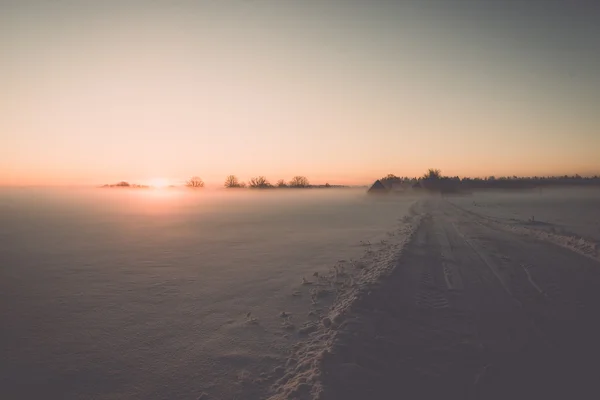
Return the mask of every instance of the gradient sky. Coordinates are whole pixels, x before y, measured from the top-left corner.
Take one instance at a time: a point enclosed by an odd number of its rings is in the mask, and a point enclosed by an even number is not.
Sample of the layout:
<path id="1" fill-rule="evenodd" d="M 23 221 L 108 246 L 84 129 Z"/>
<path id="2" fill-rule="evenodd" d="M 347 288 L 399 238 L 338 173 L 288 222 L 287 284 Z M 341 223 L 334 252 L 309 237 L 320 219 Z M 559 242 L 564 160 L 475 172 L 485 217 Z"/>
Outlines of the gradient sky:
<path id="1" fill-rule="evenodd" d="M 0 0 L 0 184 L 95 184 L 126 180 L 143 183 L 162 177 L 176 184 L 195 174 L 210 183 L 220 184 L 229 173 L 244 179 L 263 174 L 273 181 L 303 173 L 314 183 L 367 183 L 385 174 L 419 175 L 430 167 L 440 168 L 445 174 L 465 176 L 600 173 L 600 8 L 592 1 L 459 1 L 445 0 L 403 1 L 250 0 L 242 1 L 54 1 Z"/>

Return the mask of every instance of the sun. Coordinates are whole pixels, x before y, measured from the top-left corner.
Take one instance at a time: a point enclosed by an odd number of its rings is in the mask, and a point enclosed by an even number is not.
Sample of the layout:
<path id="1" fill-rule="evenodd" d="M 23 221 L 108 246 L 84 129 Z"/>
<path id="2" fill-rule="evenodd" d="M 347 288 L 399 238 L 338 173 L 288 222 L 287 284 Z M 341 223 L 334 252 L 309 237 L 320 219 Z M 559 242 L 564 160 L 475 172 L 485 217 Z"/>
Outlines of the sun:
<path id="1" fill-rule="evenodd" d="M 150 186 L 155 188 L 159 188 L 159 189 L 168 187 L 169 186 L 169 182 L 166 179 L 162 178 L 155 178 L 151 180 L 150 181 Z"/>

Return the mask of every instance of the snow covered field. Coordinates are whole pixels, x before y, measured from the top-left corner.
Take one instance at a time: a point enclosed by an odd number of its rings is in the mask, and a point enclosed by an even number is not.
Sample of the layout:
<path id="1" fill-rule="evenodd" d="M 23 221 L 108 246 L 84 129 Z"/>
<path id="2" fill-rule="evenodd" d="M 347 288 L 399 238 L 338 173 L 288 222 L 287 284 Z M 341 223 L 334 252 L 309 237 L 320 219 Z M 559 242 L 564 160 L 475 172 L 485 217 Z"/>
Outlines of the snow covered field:
<path id="1" fill-rule="evenodd" d="M 377 262 L 381 253 L 394 254 L 408 236 L 410 207 L 416 198 L 368 198 L 361 189 L 225 193 L 221 192 L 185 193 L 174 191 L 4 189 L 0 193 L 0 384 L 4 398 L 112 399 L 117 398 L 199 398 L 258 398 L 280 373 L 292 346 L 314 331 L 341 287 L 356 285 L 350 277 Z"/>
<path id="2" fill-rule="evenodd" d="M 531 399 L 598 398 L 600 394 L 597 383 L 597 361 L 600 356 L 600 326 L 597 322 L 600 306 L 600 264 L 597 258 L 542 235 L 533 235 L 530 230 L 512 229 L 492 218 L 460 208 L 440 197 L 432 196 L 418 201 L 417 228 L 389 271 L 375 284 L 360 290 L 346 292 L 333 307 L 331 326 L 320 329 L 309 341 L 300 344 L 291 355 L 286 366 L 287 373 L 280 381 L 273 399 L 411 399 Z M 595 215 L 590 210 L 580 209 L 591 221 Z M 498 206 L 496 215 L 511 212 Z M 568 208 L 578 203 L 565 201 L 563 205 Z M 486 195 L 490 203 L 499 200 Z M 554 207 L 555 213 L 561 214 L 562 209 Z"/>
<path id="3" fill-rule="evenodd" d="M 600 351 L 600 325 L 595 322 L 600 311 L 599 217 L 600 191 L 572 189 L 535 192 L 487 192 L 451 197 L 366 196 L 362 190 L 184 193 L 176 191 L 61 191 L 10 189 L 0 194 L 0 310 L 1 332 L 0 385 L 9 398 L 68 398 L 315 399 L 476 398 L 481 399 L 599 397 L 593 374 Z"/>
<path id="4" fill-rule="evenodd" d="M 594 257 L 598 257 L 600 248 L 600 189 L 562 188 L 560 189 L 548 189 L 519 192 L 482 192 L 469 196 L 447 198 L 451 203 L 478 216 L 484 217 L 487 221 L 516 233 L 534 236 Z"/>

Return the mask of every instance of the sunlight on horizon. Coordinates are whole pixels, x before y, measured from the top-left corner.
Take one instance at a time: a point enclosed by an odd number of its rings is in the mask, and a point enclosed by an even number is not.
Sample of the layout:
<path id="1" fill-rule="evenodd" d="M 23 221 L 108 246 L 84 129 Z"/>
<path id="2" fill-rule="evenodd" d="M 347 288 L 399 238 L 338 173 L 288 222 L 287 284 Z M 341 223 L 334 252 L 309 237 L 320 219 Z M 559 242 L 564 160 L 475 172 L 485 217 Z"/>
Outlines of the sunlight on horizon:
<path id="1" fill-rule="evenodd" d="M 594 105 L 600 104 L 600 52 L 600 26 L 584 5 L 562 4 L 542 18 L 534 1 L 513 2 L 500 6 L 493 2 L 427 1 L 349 3 L 335 0 L 319 2 L 183 2 L 175 6 L 167 2 L 50 2 L 38 0 L 0 5 L 0 50 L 3 55 L 0 102 L 4 112 L 0 122 L 0 185 L 99 185 L 125 181 L 161 188 L 198 176 L 209 186 L 220 185 L 230 173 L 244 181 L 262 174 L 272 181 L 303 175 L 316 184 L 367 184 L 389 173 L 410 177 L 422 175 L 428 168 L 439 168 L 449 176 L 599 174 L 600 124 Z"/>
<path id="2" fill-rule="evenodd" d="M 167 179 L 163 178 L 155 178 L 150 180 L 148 184 L 152 187 L 158 189 L 162 189 L 166 188 L 172 184 Z"/>

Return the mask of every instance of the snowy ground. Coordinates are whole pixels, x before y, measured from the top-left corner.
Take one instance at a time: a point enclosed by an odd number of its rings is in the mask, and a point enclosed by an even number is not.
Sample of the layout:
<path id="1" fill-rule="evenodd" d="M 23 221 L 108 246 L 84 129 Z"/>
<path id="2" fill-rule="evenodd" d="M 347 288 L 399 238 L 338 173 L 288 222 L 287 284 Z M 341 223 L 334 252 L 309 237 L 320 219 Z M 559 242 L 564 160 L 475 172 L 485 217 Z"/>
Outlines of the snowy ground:
<path id="1" fill-rule="evenodd" d="M 331 322 L 321 328 L 309 341 L 298 346 L 288 361 L 287 373 L 274 388 L 273 399 L 427 399 L 440 398 L 467 399 L 598 398 L 600 394 L 596 374 L 600 352 L 598 316 L 600 309 L 600 262 L 577 249 L 559 245 L 543 236 L 530 235 L 529 231 L 508 229 L 494 218 L 479 215 L 452 204 L 466 200 L 431 198 L 418 202 L 419 215 L 413 219 L 418 227 L 399 255 L 393 267 L 376 283 L 359 290 L 348 290 L 330 312 Z M 589 210 L 580 210 L 592 220 L 598 215 Z"/>
<path id="2" fill-rule="evenodd" d="M 368 197 L 357 191 L 291 192 L 237 195 L 189 196 L 110 191 L 97 197 L 8 192 L 0 198 L 0 248 L 1 386 L 9 398 L 55 397 L 62 398 L 341 399 L 452 398 L 469 399 L 599 398 L 595 374 L 599 357 L 600 265 L 598 254 L 599 192 L 571 190 L 516 193 L 483 193 L 462 197 Z"/>
<path id="3" fill-rule="evenodd" d="M 292 346 L 314 332 L 341 288 L 356 286 L 351 277 L 377 262 L 381 252 L 394 254 L 409 235 L 410 207 L 416 198 L 369 198 L 360 190 L 292 191 L 183 194 L 177 191 L 123 191 L 107 189 L 59 191 L 28 189 L 11 189 L 0 192 L 0 385 L 4 398 L 112 399 L 117 398 L 163 399 L 168 398 L 261 399 L 282 373 Z"/>
<path id="4" fill-rule="evenodd" d="M 450 202 L 496 226 L 522 235 L 536 237 L 541 240 L 549 241 L 589 256 L 597 258 L 600 247 L 600 190 L 593 189 L 563 188 L 561 189 L 548 189 L 519 192 L 485 192 L 465 197 L 448 197 Z"/>

